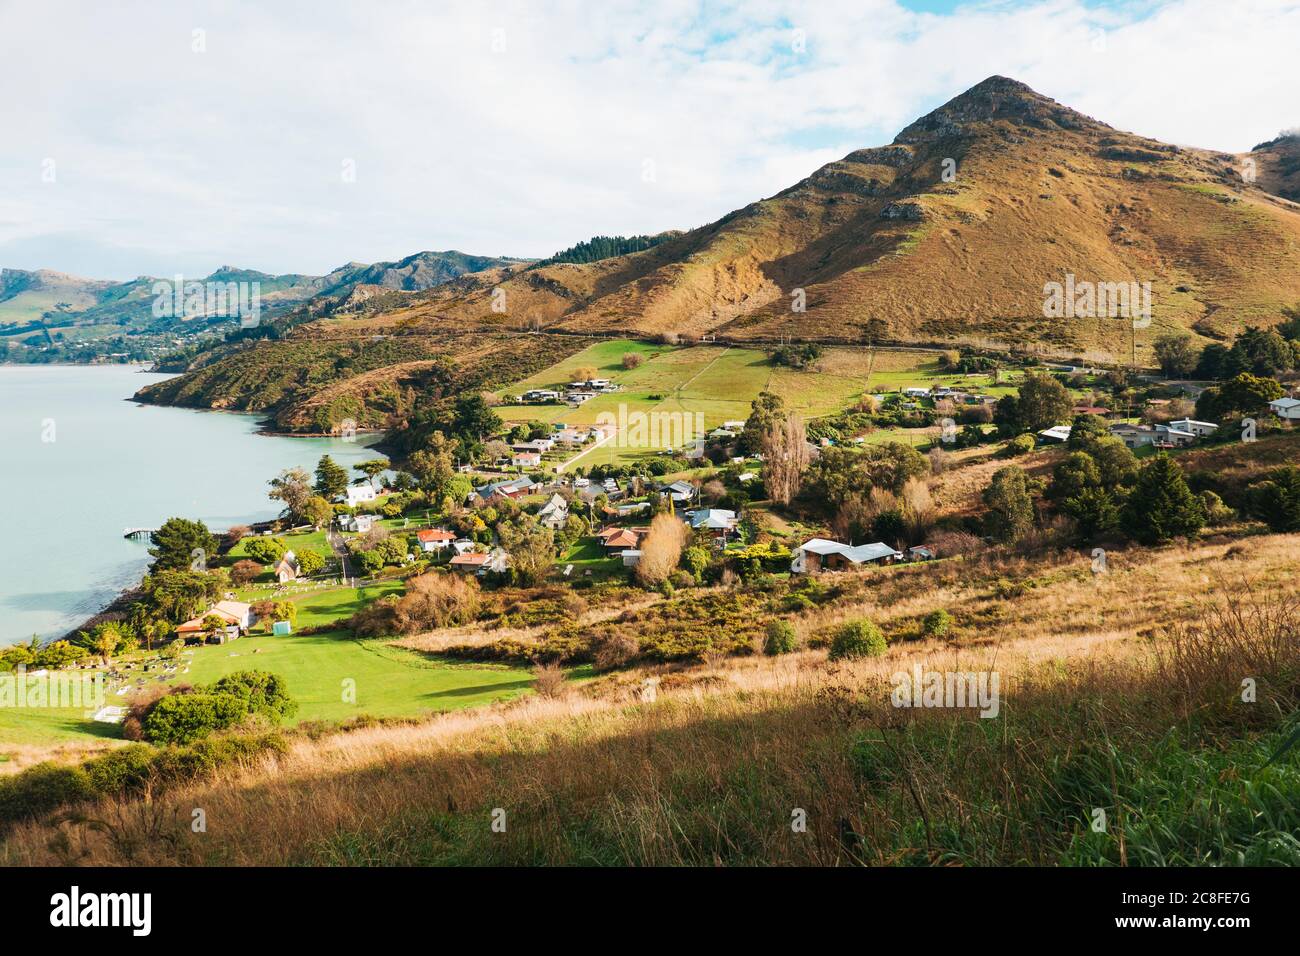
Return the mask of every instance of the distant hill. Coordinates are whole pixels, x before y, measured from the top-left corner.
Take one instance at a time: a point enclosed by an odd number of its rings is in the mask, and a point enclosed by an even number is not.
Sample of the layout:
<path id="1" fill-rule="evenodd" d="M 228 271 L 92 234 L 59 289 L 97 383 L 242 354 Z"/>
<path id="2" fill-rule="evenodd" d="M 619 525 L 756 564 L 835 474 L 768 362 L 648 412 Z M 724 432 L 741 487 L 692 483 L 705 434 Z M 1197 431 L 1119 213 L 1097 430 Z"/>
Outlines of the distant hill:
<path id="1" fill-rule="evenodd" d="M 123 336 L 155 335 L 175 347 L 177 337 L 235 325 L 235 320 L 226 316 L 195 318 L 156 317 L 154 284 L 174 277 L 142 277 L 125 282 L 87 279 L 47 270 L 28 271 L 6 268 L 0 272 L 0 342 L 26 342 L 34 348 L 59 342 L 66 345 L 100 343 L 107 349 L 120 348 L 115 342 Z M 293 274 L 277 275 L 225 265 L 199 280 L 205 283 L 259 283 L 262 321 L 270 321 L 311 300 L 342 303 L 357 290 L 370 290 L 359 297 L 362 301 L 375 292 L 409 293 L 428 289 L 465 274 L 489 268 L 527 264 L 530 260 L 470 255 L 454 250 L 442 252 L 420 252 L 396 262 L 349 263 L 323 276 Z M 9 359 L 23 361 L 22 352 L 9 351 Z"/>
<path id="2" fill-rule="evenodd" d="M 1087 282 L 1152 282 L 1154 321 L 1137 335 L 1140 353 L 1164 330 L 1189 329 L 1206 339 L 1227 337 L 1247 323 L 1275 323 L 1282 305 L 1300 301 L 1300 207 L 1286 199 L 1295 189 L 1295 145 L 1289 138 L 1252 154 L 1260 171 L 1254 183 L 1243 177 L 1245 155 L 1176 146 L 1114 129 L 1003 77 L 991 77 L 908 126 L 887 146 L 858 150 L 779 193 L 643 251 L 588 264 L 556 264 L 468 277 L 425 294 L 405 321 L 441 324 L 489 319 L 492 289 L 503 289 L 508 319 L 565 331 L 714 334 L 740 340 L 793 339 L 1025 346 L 1062 354 L 1128 355 L 1131 330 L 1124 322 L 1048 319 L 1043 316 L 1044 285 L 1072 275 Z"/>

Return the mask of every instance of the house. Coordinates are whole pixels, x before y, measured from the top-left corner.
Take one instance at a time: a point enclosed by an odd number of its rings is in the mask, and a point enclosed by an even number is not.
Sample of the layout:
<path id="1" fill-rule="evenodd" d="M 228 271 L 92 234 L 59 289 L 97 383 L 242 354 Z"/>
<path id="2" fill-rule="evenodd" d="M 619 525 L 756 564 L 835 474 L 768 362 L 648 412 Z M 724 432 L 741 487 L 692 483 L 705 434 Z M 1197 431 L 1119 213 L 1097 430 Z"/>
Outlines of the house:
<path id="1" fill-rule="evenodd" d="M 444 550 L 450 546 L 455 539 L 455 534 L 445 529 L 429 529 L 416 532 L 416 537 L 421 550 L 426 553 Z"/>
<path id="2" fill-rule="evenodd" d="M 932 550 L 924 546 L 913 546 L 908 549 L 907 554 L 908 560 L 913 561 L 918 561 L 933 560 L 936 556 Z"/>
<path id="3" fill-rule="evenodd" d="M 564 526 L 569 516 L 568 503 L 566 499 L 558 493 L 554 493 L 549 501 L 539 510 L 538 515 L 539 520 L 542 525 L 553 530 L 558 530 Z"/>
<path id="4" fill-rule="evenodd" d="M 591 432 L 587 429 L 565 428 L 554 433 L 554 438 L 556 442 L 568 445 L 580 445 L 585 443 L 590 436 Z"/>
<path id="5" fill-rule="evenodd" d="M 521 451 L 515 453 L 511 460 L 513 466 L 521 468 L 532 467 L 539 467 L 541 464 L 541 453 L 533 451 Z"/>
<path id="6" fill-rule="evenodd" d="M 537 484 L 532 478 L 525 476 L 516 479 L 492 482 L 477 488 L 470 498 L 472 504 L 476 497 L 480 503 L 490 503 L 495 500 L 512 499 L 530 493 Z"/>
<path id="7" fill-rule="evenodd" d="M 557 391 L 544 389 L 531 389 L 524 392 L 520 399 L 525 402 L 544 403 L 555 402 L 559 400 L 561 394 Z"/>
<path id="8" fill-rule="evenodd" d="M 720 439 L 730 439 L 736 437 L 736 432 L 722 427 L 718 427 L 706 434 L 708 438 L 717 440 Z"/>
<path id="9" fill-rule="evenodd" d="M 565 395 L 565 400 L 569 403 L 575 405 L 580 405 L 595 397 L 597 393 L 589 391 L 570 391 Z"/>
<path id="10" fill-rule="evenodd" d="M 231 600 L 223 600 L 215 604 L 203 614 L 177 626 L 175 633 L 182 638 L 203 636 L 208 633 L 206 621 L 211 617 L 216 617 L 222 620 L 226 626 L 218 638 L 218 642 L 235 639 L 242 634 L 246 634 L 256 620 L 250 604 Z"/>
<path id="11" fill-rule="evenodd" d="M 459 538 L 452 542 L 452 548 L 457 555 L 472 551 L 476 548 L 477 544 L 474 540 L 467 538 Z"/>
<path id="12" fill-rule="evenodd" d="M 596 534 L 597 539 L 601 542 L 602 547 L 610 554 L 617 554 L 629 549 L 634 550 L 639 548 L 642 540 L 649 531 L 649 527 L 642 527 L 624 528 L 612 526 L 600 530 Z"/>
<path id="13" fill-rule="evenodd" d="M 360 504 L 375 501 L 378 493 L 371 482 L 367 481 L 361 484 L 348 486 L 346 497 L 346 501 L 349 507 L 355 507 Z"/>
<path id="14" fill-rule="evenodd" d="M 1157 447 L 1181 447 L 1193 444 L 1197 438 L 1196 434 L 1190 431 L 1176 427 L 1172 424 L 1166 425 L 1158 423 L 1155 427 L 1156 439 L 1155 443 Z"/>
<path id="15" fill-rule="evenodd" d="M 1128 448 L 1135 449 L 1147 444 L 1155 444 L 1157 437 L 1154 428 L 1144 425 L 1120 424 L 1110 426 L 1110 434 L 1115 437 L 1120 438 Z"/>
<path id="16" fill-rule="evenodd" d="M 1300 420 L 1300 400 L 1288 397 L 1271 401 L 1268 405 L 1278 418 L 1286 420 Z"/>
<path id="17" fill-rule="evenodd" d="M 791 568 L 791 574 L 816 573 L 822 571 L 842 570 L 851 566 L 880 562 L 889 564 L 903 559 L 903 553 L 884 543 L 876 543 L 854 546 L 826 539 L 812 538 L 795 550 Z"/>
<path id="18" fill-rule="evenodd" d="M 531 451 L 541 453 L 549 452 L 554 446 L 554 440 L 551 438 L 541 438 L 513 444 L 512 449 L 517 452 L 524 452 Z"/>
<path id="19" fill-rule="evenodd" d="M 696 492 L 695 486 L 685 481 L 678 480 L 668 484 L 660 486 L 658 490 L 661 494 L 667 494 L 674 503 L 685 503 L 694 499 Z"/>
<path id="20" fill-rule="evenodd" d="M 746 423 L 744 420 L 729 420 L 722 423 L 721 427 L 727 430 L 738 434 L 744 430 Z"/>
<path id="21" fill-rule="evenodd" d="M 1072 427 L 1067 425 L 1056 425 L 1038 432 L 1038 438 L 1044 443 L 1063 443 L 1069 440 Z"/>
<path id="22" fill-rule="evenodd" d="M 621 552 L 623 566 L 629 568 L 635 568 L 639 563 L 642 555 L 642 551 L 638 549 L 628 549 Z"/>
<path id="23" fill-rule="evenodd" d="M 735 512 L 728 509 L 710 509 L 698 509 L 688 513 L 689 522 L 692 529 L 710 532 L 714 538 L 724 541 L 729 533 L 735 529 L 738 520 Z"/>
<path id="24" fill-rule="evenodd" d="M 284 584 L 297 579 L 300 572 L 295 553 L 287 550 L 274 569 L 274 573 L 280 583 Z"/>
<path id="25" fill-rule="evenodd" d="M 909 387 L 902 390 L 904 395 L 913 398 L 922 398 L 929 397 L 931 391 L 927 388 L 921 387 Z"/>
<path id="26" fill-rule="evenodd" d="M 350 529 L 362 535 L 371 531 L 374 525 L 375 517 L 373 514 L 358 514 L 351 516 Z"/>
<path id="27" fill-rule="evenodd" d="M 466 573 L 476 573 L 488 563 L 489 555 L 483 552 L 468 551 L 453 556 L 449 565 L 456 571 Z"/>
<path id="28" fill-rule="evenodd" d="M 1169 422 L 1170 427 L 1179 431 L 1190 433 L 1198 438 L 1210 436 L 1216 432 L 1219 426 L 1215 423 L 1186 419 Z"/>

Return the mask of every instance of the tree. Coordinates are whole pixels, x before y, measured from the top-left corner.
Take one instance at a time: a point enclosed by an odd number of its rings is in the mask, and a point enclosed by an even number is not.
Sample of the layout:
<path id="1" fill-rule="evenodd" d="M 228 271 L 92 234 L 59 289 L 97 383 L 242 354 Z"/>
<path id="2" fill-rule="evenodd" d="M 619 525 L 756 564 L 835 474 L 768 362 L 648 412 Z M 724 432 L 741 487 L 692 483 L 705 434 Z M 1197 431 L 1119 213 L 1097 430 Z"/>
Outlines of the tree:
<path id="1" fill-rule="evenodd" d="M 211 603 L 220 591 L 221 585 L 217 577 L 202 573 L 177 570 L 160 570 L 147 575 L 141 585 L 146 599 L 158 615 L 174 623 L 180 623 L 193 617 Z"/>
<path id="2" fill-rule="evenodd" d="M 151 570 L 168 570 L 201 569 L 206 567 L 206 561 L 217 553 L 218 541 L 203 522 L 174 517 L 168 519 L 160 528 L 151 534 L 152 546 L 148 551 L 154 559 Z M 196 565 L 196 557 L 201 559 Z"/>
<path id="3" fill-rule="evenodd" d="M 455 444 L 440 431 L 436 431 L 430 438 L 427 447 L 412 454 L 408 460 L 408 466 L 423 490 L 427 491 L 436 500 L 440 499 L 446 492 L 448 485 L 455 474 Z"/>
<path id="4" fill-rule="evenodd" d="M 216 731 L 230 727 L 242 721 L 248 713 L 247 703 L 229 694 L 199 693 L 173 693 L 156 700 L 141 721 L 145 739 L 158 744 L 185 744 Z"/>
<path id="5" fill-rule="evenodd" d="M 780 619 L 774 619 L 767 624 L 764 646 L 764 653 L 770 656 L 775 656 L 793 652 L 797 647 L 798 643 L 796 631 L 788 621 Z"/>
<path id="6" fill-rule="evenodd" d="M 270 481 L 271 491 L 267 494 L 271 499 L 282 501 L 285 506 L 281 516 L 296 520 L 300 519 L 307 500 L 313 496 L 313 492 L 308 474 L 301 467 L 283 470 L 280 475 Z"/>
<path id="7" fill-rule="evenodd" d="M 354 465 L 353 469 L 362 474 L 363 479 L 357 479 L 353 482 L 359 484 L 364 479 L 374 486 L 375 478 L 388 469 L 390 465 L 389 459 L 378 458 L 367 460 Z"/>
<path id="8" fill-rule="evenodd" d="M 501 419 L 488 404 L 480 393 L 461 396 L 456 402 L 454 408 L 455 436 L 460 438 L 467 444 L 477 444 L 486 437 L 498 431 L 502 425 Z"/>
<path id="9" fill-rule="evenodd" d="M 1066 387 L 1050 375 L 1039 373 L 1028 373 L 1018 391 L 1018 396 L 1005 396 L 999 400 L 994 418 L 1003 434 L 1015 434 L 1026 431 L 1036 432 L 1051 427 L 1064 421 L 1070 417 L 1074 403 Z"/>
<path id="10" fill-rule="evenodd" d="M 1076 496 L 1087 489 L 1100 487 L 1101 483 L 1100 471 L 1091 455 L 1081 450 L 1070 454 L 1055 466 L 1053 477 L 1046 491 L 1047 498 L 1059 501 Z"/>
<path id="11" fill-rule="evenodd" d="M 1152 545 L 1167 541 L 1175 537 L 1195 534 L 1204 526 L 1206 518 L 1202 503 L 1188 488 L 1181 468 L 1175 460 L 1162 453 L 1147 461 L 1138 474 L 1137 481 L 1122 514 L 1122 522 L 1126 532 L 1141 543 Z"/>
<path id="12" fill-rule="evenodd" d="M 103 663 L 107 665 L 120 646 L 124 642 L 125 630 L 122 624 L 117 621 L 105 621 L 95 626 L 89 637 L 89 649 L 100 656 Z"/>
<path id="13" fill-rule="evenodd" d="M 1008 465 L 998 470 L 982 495 L 985 505 L 990 509 L 985 521 L 989 535 L 999 541 L 1013 542 L 1019 539 L 1032 528 L 1034 513 L 1028 477 L 1022 469 L 1014 465 Z"/>
<path id="14" fill-rule="evenodd" d="M 1295 466 L 1286 466 L 1273 472 L 1268 479 L 1251 487 L 1249 499 L 1251 514 L 1264 521 L 1274 532 L 1291 532 L 1300 531 L 1300 469 Z"/>
<path id="15" fill-rule="evenodd" d="M 288 550 L 286 542 L 282 538 L 274 537 L 256 537 L 248 541 L 244 546 L 245 553 L 250 559 L 265 564 L 273 564 L 278 562 Z"/>
<path id="16" fill-rule="evenodd" d="M 326 565 L 326 557 L 314 549 L 303 549 L 295 553 L 300 572 L 303 576 L 310 577 L 320 573 Z"/>
<path id="17" fill-rule="evenodd" d="M 763 464 L 764 486 L 770 498 L 779 505 L 788 505 L 799 491 L 803 474 L 809 464 L 810 456 L 803 419 L 796 414 L 792 413 L 773 423 L 763 437 Z"/>
<path id="18" fill-rule="evenodd" d="M 1061 509 L 1075 521 L 1078 534 L 1085 540 L 1091 540 L 1114 529 L 1119 523 L 1120 513 L 1113 496 L 1107 489 L 1099 486 L 1082 488 L 1078 493 L 1061 502 Z"/>
<path id="19" fill-rule="evenodd" d="M 643 585 L 652 586 L 663 582 L 678 566 L 688 534 L 685 524 L 672 514 L 665 513 L 655 516 L 646 535 L 642 541 L 640 549 L 642 553 L 635 570 L 636 579 Z"/>
<path id="20" fill-rule="evenodd" d="M 334 513 L 333 508 L 325 498 L 315 495 L 308 498 L 303 506 L 301 517 L 304 522 L 317 529 L 327 526 L 333 517 Z"/>
<path id="21" fill-rule="evenodd" d="M 320 459 L 315 472 L 315 491 L 328 501 L 344 496 L 348 486 L 348 474 L 346 469 L 339 465 L 328 455 L 324 455 Z"/>
<path id="22" fill-rule="evenodd" d="M 1191 335 L 1184 332 L 1170 332 L 1157 337 L 1154 343 L 1154 352 L 1157 361 L 1165 375 L 1172 378 L 1184 378 L 1195 370 L 1200 354 Z"/>
<path id="23" fill-rule="evenodd" d="M 737 441 L 737 450 L 743 455 L 750 456 L 761 453 L 764 439 L 773 425 L 785 416 L 784 401 L 778 394 L 762 391 L 751 401 L 751 411 L 743 430 Z"/>
<path id="24" fill-rule="evenodd" d="M 1095 414 L 1079 414 L 1073 419 L 1070 436 L 1067 441 L 1067 448 L 1072 451 L 1089 451 L 1093 442 L 1110 437 L 1109 427 L 1106 420 Z"/>
<path id="25" fill-rule="evenodd" d="M 1259 414 L 1272 401 L 1283 396 L 1284 390 L 1278 382 L 1269 378 L 1263 378 L 1247 372 L 1242 372 L 1221 386 L 1207 388 L 1197 400 L 1196 409 L 1198 416 L 1205 419 L 1221 421 L 1238 414 Z"/>
<path id="26" fill-rule="evenodd" d="M 525 586 L 535 586 L 543 583 L 554 565 L 555 557 L 555 542 L 553 530 L 540 526 L 532 516 L 522 516 L 516 523 L 502 523 L 498 525 L 498 535 L 502 546 L 509 556 L 512 574 L 517 582 Z"/>
<path id="27" fill-rule="evenodd" d="M 237 586 L 243 586 L 247 585 L 257 578 L 264 570 L 263 566 L 255 561 L 243 559 L 236 562 L 231 569 L 231 582 Z"/>

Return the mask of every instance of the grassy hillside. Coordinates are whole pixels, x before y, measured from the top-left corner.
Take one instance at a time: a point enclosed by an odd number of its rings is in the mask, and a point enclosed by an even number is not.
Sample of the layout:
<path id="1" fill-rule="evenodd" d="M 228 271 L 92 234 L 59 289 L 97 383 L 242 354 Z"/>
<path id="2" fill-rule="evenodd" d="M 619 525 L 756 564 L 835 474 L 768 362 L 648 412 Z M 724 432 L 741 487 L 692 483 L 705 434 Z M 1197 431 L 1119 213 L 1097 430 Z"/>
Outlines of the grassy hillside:
<path id="1" fill-rule="evenodd" d="M 1278 150 L 1263 151 L 1258 183 L 1244 181 L 1238 156 L 1169 145 L 1118 130 L 1066 108 L 1012 80 L 993 76 L 905 129 L 890 146 L 858 150 L 781 193 L 645 251 L 588 265 L 562 265 L 486 275 L 432 292 L 413 314 L 475 320 L 488 316 L 493 289 L 504 290 L 510 315 L 568 330 L 715 333 L 739 340 L 777 338 L 1025 346 L 1059 354 L 1127 356 L 1130 330 L 1123 321 L 1045 319 L 1043 285 L 1073 274 L 1083 282 L 1152 282 L 1154 322 L 1137 336 L 1143 354 L 1159 333 L 1177 327 L 1218 339 L 1250 323 L 1276 323 L 1280 306 L 1300 299 L 1300 209 L 1280 196 Z M 806 312 L 792 308 L 797 290 L 804 290 Z"/>
<path id="2" fill-rule="evenodd" d="M 1277 573 L 1295 545 L 1291 536 L 1264 536 L 1227 562 L 1222 543 L 1115 554 L 1108 575 L 1093 576 L 1086 557 L 1066 554 L 1030 566 L 1014 556 L 877 571 L 852 579 L 808 619 L 809 632 L 864 614 L 903 634 L 909 621 L 940 607 L 953 613 L 956 628 L 942 639 L 897 638 L 883 659 L 835 663 L 816 647 L 784 658 L 743 657 L 684 667 L 615 673 L 552 697 L 533 697 L 486 712 L 465 711 L 426 722 L 291 740 L 286 752 L 225 769 L 211 779 L 153 797 L 156 813 L 137 815 L 132 805 L 91 808 L 86 817 L 121 820 L 112 840 L 89 823 L 69 834 L 81 862 L 193 864 L 936 864 L 1296 864 L 1300 756 L 1263 766 L 1284 735 L 1282 716 L 1295 711 L 1300 617 L 1286 576 Z M 974 709 L 900 709 L 889 705 L 893 675 L 913 668 L 1000 673 L 999 717 L 983 720 Z M 4 863 L 56 863 L 63 846 L 43 824 L 12 829 L 0 850 Z M 193 840 L 179 812 L 175 839 L 121 839 L 196 804 L 231 824 Z M 1255 675 L 1259 700 L 1244 704 L 1239 694 L 1241 673 Z M 494 807 L 506 810 L 506 834 L 494 834 L 488 824 Z M 659 680 L 653 702 L 641 694 L 645 677 Z M 1090 827 L 1098 807 L 1109 821 L 1099 834 Z M 791 829 L 796 810 L 807 816 L 806 832 Z"/>

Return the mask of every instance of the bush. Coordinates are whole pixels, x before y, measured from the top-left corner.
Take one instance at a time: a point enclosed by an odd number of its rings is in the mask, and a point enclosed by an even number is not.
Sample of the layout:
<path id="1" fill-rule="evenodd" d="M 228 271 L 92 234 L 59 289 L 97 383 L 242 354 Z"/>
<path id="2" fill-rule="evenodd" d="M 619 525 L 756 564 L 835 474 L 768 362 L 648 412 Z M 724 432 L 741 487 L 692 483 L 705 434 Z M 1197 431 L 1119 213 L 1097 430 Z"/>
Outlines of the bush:
<path id="1" fill-rule="evenodd" d="M 262 671 L 249 670 L 231 673 L 219 679 L 211 688 L 212 693 L 229 695 L 243 701 L 249 713 L 264 715 L 275 722 L 293 715 L 297 709 L 297 703 L 289 696 L 285 681 L 278 674 Z"/>
<path id="2" fill-rule="evenodd" d="M 143 731 L 146 741 L 162 744 L 178 744 L 189 743 L 212 732 L 233 726 L 248 716 L 248 706 L 246 702 L 230 694 L 220 693 L 171 694 L 158 700 L 143 721 Z"/>
<path id="3" fill-rule="evenodd" d="M 952 620 L 950 615 L 946 610 L 938 609 L 926 615 L 922 623 L 923 631 L 926 636 L 933 637 L 943 637 L 949 629 Z"/>
<path id="4" fill-rule="evenodd" d="M 764 647 L 764 653 L 770 656 L 774 656 L 793 652 L 797 647 L 797 636 L 794 628 L 787 620 L 775 619 L 768 623 Z"/>
<path id="5" fill-rule="evenodd" d="M 869 620 L 862 619 L 847 624 L 839 629 L 832 640 L 829 657 L 832 660 L 879 656 L 883 655 L 887 648 L 886 639 L 877 626 Z"/>
<path id="6" fill-rule="evenodd" d="M 64 805 L 91 798 L 94 794 L 92 782 L 87 773 L 79 767 L 68 767 L 43 761 L 18 775 L 0 780 L 0 821 L 13 822 L 43 816 Z"/>
<path id="7" fill-rule="evenodd" d="M 1025 432 L 1009 440 L 1000 454 L 1004 457 L 1018 457 L 1033 451 L 1036 445 L 1034 435 Z"/>
<path id="8" fill-rule="evenodd" d="M 102 795 L 115 795 L 140 792 L 144 789 L 152 774 L 155 749 L 143 744 L 131 744 L 87 761 L 82 765 L 95 792 Z"/>

